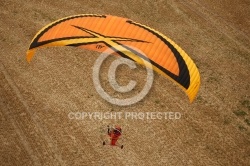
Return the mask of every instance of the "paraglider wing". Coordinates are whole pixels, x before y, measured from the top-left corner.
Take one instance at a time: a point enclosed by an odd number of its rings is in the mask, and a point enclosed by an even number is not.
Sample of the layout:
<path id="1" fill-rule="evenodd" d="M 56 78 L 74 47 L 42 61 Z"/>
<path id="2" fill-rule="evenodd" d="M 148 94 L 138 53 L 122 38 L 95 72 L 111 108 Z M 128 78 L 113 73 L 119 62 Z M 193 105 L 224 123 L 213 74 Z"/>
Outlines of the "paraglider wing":
<path id="1" fill-rule="evenodd" d="M 96 51 L 101 52 L 105 51 L 107 48 L 111 48 L 120 55 L 144 65 L 141 58 L 152 64 L 152 68 L 157 72 L 177 83 L 187 94 L 191 102 L 193 101 L 198 92 L 200 84 L 200 76 L 197 67 L 188 55 L 176 44 L 170 39 L 159 32 L 147 26 L 135 22 L 125 18 L 107 15 L 102 15 L 85 14 L 81 15 L 77 15 L 64 18 L 54 22 L 46 26 L 37 33 L 31 43 L 27 53 L 27 61 L 30 62 L 37 48 L 53 46 L 73 46 Z M 138 50 L 142 51 L 147 57 L 137 51 Z"/>

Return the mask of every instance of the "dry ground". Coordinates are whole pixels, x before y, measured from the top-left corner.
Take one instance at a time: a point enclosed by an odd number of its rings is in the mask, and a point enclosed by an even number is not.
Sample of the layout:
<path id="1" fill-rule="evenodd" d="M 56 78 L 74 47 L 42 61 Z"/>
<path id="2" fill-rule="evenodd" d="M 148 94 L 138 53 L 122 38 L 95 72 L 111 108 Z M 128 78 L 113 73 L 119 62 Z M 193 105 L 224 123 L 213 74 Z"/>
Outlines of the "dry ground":
<path id="1" fill-rule="evenodd" d="M 190 1 L 158 0 L 125 0 L 109 1 L 81 0 L 59 1 L 43 0 L 38 1 L 10 0 L 0 0 L 0 89 L 0 165 L 136 165 L 250 165 L 250 36 L 250 0 L 196 0 Z M 137 104 L 127 107 L 119 107 L 108 103 L 99 96 L 95 90 L 92 80 L 92 67 L 99 53 L 73 48 L 51 48 L 39 50 L 30 65 L 25 60 L 25 54 L 31 40 L 37 31 L 47 24 L 62 17 L 85 13 L 108 14 L 125 17 L 149 26 L 167 35 L 183 48 L 194 60 L 199 68 L 201 76 L 201 86 L 197 99 L 191 105 L 184 93 L 171 82 L 156 74 L 152 89 L 145 99 Z M 180 120 L 156 120 L 146 121 L 121 119 L 116 121 L 110 120 L 97 121 L 89 120 L 72 120 L 68 119 L 68 112 L 97 111 L 101 112 L 114 111 L 142 111 L 176 111 L 181 112 L 182 116 Z M 126 146 L 123 150 L 109 146 L 103 147 L 101 144 L 106 124 L 120 124 L 123 128 L 124 133 L 122 143 Z"/>

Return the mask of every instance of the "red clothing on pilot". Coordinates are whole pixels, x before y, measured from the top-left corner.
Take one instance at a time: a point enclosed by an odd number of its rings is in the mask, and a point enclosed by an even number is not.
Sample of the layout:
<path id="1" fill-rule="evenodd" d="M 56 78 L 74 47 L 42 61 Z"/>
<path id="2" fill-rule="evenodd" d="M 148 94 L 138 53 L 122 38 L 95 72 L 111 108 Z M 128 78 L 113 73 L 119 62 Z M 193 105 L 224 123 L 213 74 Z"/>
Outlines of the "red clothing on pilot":
<path id="1" fill-rule="evenodd" d="M 107 132 L 110 137 L 110 145 L 113 146 L 118 146 L 120 145 L 117 145 L 117 141 L 121 135 L 122 131 L 121 127 L 117 126 L 114 128 L 110 128 L 108 125 L 108 132 Z M 103 144 L 104 145 L 107 143 L 104 141 Z M 119 146 L 121 147 L 122 150 L 123 146 L 123 145 Z"/>

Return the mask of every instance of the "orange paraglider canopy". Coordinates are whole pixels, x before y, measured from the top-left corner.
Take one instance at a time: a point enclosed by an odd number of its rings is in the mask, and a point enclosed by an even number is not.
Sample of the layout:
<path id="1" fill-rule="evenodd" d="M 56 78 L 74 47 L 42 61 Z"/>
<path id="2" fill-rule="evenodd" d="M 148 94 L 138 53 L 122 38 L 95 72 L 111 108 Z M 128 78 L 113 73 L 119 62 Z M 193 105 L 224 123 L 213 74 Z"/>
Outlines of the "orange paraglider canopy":
<path id="1" fill-rule="evenodd" d="M 191 102 L 193 101 L 198 92 L 200 84 L 200 76 L 197 67 L 188 55 L 176 44 L 170 39 L 159 32 L 151 28 L 128 19 L 109 15 L 102 15 L 84 14 L 82 15 L 77 15 L 64 18 L 54 22 L 46 26 L 37 33 L 31 43 L 27 53 L 27 61 L 30 62 L 37 48 L 52 46 L 73 46 L 102 52 L 109 48 L 113 49 L 120 55 L 124 57 L 135 61 L 143 65 L 141 58 L 152 64 L 152 68 L 157 72 L 177 83 L 187 94 Z M 145 54 L 141 54 L 138 50 L 142 51 Z"/>

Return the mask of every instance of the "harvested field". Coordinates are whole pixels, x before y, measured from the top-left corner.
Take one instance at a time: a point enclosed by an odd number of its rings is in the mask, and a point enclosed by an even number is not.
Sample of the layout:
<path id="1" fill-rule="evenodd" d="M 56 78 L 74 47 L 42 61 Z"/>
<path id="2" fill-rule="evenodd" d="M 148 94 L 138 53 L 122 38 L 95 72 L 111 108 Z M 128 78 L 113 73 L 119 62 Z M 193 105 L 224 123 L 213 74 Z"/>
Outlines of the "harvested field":
<path id="1" fill-rule="evenodd" d="M 94 1 L 86 0 L 56 1 L 44 0 L 38 1 L 32 0 L 28 2 L 23 0 L 0 0 L 0 48 L 1 52 L 0 57 L 0 165 L 8 166 L 19 165 L 94 165 L 194 165 L 218 165 L 247 166 L 250 162 L 250 30 L 250 0 L 225 0 L 217 1 L 195 0 L 191 1 L 161 0 L 140 0 Z M 86 13 L 101 14 L 108 14 L 128 18 L 151 27 L 161 32 L 173 40 L 188 53 L 198 66 L 201 77 L 201 87 L 196 99 L 191 105 L 186 95 L 172 82 L 155 73 L 154 84 L 148 95 L 141 101 L 134 105 L 123 107 L 113 105 L 107 102 L 96 92 L 92 78 L 92 67 L 100 53 L 71 47 L 55 47 L 38 50 L 30 64 L 25 60 L 26 52 L 33 37 L 41 28 L 51 22 L 67 16 Z M 90 119 L 78 120 L 69 118 L 69 112 L 93 112 L 181 112 L 181 119 L 144 120 L 123 119 L 112 119 L 96 120 Z M 122 142 L 124 149 L 102 145 L 107 124 L 120 124 L 123 130 Z M 140 67 L 133 76 L 139 83 L 138 89 L 143 86 L 144 72 L 144 67 Z M 128 78 L 128 74 L 121 70 L 119 74 Z M 104 64 L 104 68 L 108 68 L 108 64 Z"/>

